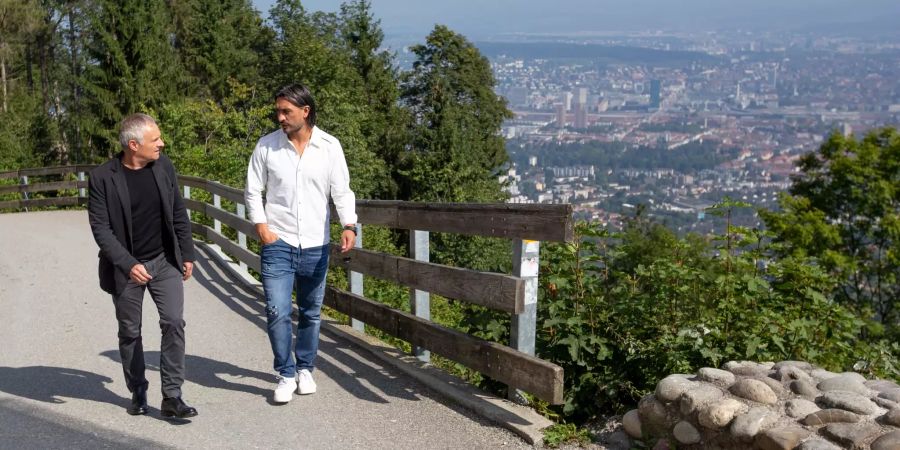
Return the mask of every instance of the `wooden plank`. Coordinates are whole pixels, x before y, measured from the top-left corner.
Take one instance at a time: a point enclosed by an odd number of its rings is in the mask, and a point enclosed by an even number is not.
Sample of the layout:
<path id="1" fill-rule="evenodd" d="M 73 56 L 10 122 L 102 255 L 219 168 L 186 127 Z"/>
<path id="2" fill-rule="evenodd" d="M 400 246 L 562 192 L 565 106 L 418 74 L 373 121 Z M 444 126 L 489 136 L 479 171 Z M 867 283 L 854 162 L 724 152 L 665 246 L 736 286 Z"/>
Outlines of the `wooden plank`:
<path id="1" fill-rule="evenodd" d="M 462 364 L 510 386 L 531 393 L 537 397 L 553 404 L 563 404 L 563 369 L 556 365 L 497 343 L 483 340 L 420 318 L 359 296 L 328 286 L 325 297 L 325 304 L 341 312 L 382 330 L 414 345 L 422 347 Z"/>
<path id="2" fill-rule="evenodd" d="M 191 222 L 192 228 L 192 232 L 208 239 L 222 248 L 222 250 L 238 259 L 240 261 L 245 263 L 249 267 L 259 272 L 261 271 L 260 256 L 247 249 L 243 248 L 225 236 L 218 233 L 212 228 L 196 222 Z"/>
<path id="3" fill-rule="evenodd" d="M 44 183 L 11 185 L 5 186 L 0 186 L 0 194 L 15 192 L 37 192 L 56 191 L 64 189 L 69 189 L 88 188 L 88 181 L 67 180 L 67 181 L 50 182 Z"/>
<path id="4" fill-rule="evenodd" d="M 208 182 L 204 179 L 199 177 L 194 176 L 182 175 L 177 176 L 179 183 L 183 186 L 189 186 L 199 188 L 205 190 Z"/>
<path id="5" fill-rule="evenodd" d="M 361 223 L 413 230 L 417 230 L 518 239 L 528 239 L 542 241 L 571 242 L 574 237 L 573 207 L 567 204 L 554 205 L 502 204 L 458 203 L 450 204 L 372 200 L 357 200 L 357 214 Z M 332 206 L 332 222 L 339 220 Z"/>
<path id="6" fill-rule="evenodd" d="M 361 249 L 352 249 L 347 253 L 340 253 L 339 247 L 332 245 L 330 263 L 334 266 L 340 266 L 346 269 L 405 285 L 420 290 L 450 298 L 484 306 L 495 310 L 517 314 L 524 310 L 524 283 L 522 279 L 513 276 L 448 266 Z"/>
<path id="7" fill-rule="evenodd" d="M 0 201 L 0 209 L 13 209 L 36 208 L 55 206 L 59 207 L 68 206 L 81 206 L 87 204 L 87 197 L 56 197 L 54 198 L 45 198 L 24 200 Z"/>
<path id="8" fill-rule="evenodd" d="M 571 205 L 543 205 L 550 207 L 545 210 L 538 210 L 513 208 L 506 205 L 485 205 L 455 204 L 453 205 L 431 205 L 427 207 L 421 207 L 414 205 L 402 205 L 398 211 L 398 227 L 402 228 L 516 239 L 526 239 L 542 241 L 571 241 L 574 237 L 574 224 Z"/>
<path id="9" fill-rule="evenodd" d="M 244 204 L 244 193 L 242 190 L 235 188 L 213 181 L 209 181 L 206 186 L 205 189 L 212 194 L 217 194 L 224 198 L 234 202 Z"/>
<path id="10" fill-rule="evenodd" d="M 390 281 L 398 282 L 400 277 L 397 273 L 397 268 L 396 257 L 387 254 L 359 248 L 353 248 L 347 253 L 340 253 L 340 247 L 336 245 L 332 245 L 329 261 L 330 265 L 343 267 L 348 270 L 361 273 Z"/>
<path id="11" fill-rule="evenodd" d="M 249 220 L 243 219 L 230 212 L 207 203 L 192 199 L 183 199 L 187 209 L 199 212 L 212 218 L 220 220 L 224 224 L 244 233 L 249 237 L 258 240 L 258 235 L 254 226 Z"/>

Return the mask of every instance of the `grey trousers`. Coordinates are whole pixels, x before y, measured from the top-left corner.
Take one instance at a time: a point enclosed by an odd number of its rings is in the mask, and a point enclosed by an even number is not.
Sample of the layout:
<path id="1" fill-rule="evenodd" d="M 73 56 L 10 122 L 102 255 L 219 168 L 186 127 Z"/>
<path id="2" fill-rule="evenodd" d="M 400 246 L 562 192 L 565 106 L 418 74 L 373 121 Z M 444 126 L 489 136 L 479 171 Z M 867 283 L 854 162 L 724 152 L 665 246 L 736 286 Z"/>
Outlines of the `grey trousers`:
<path id="1" fill-rule="evenodd" d="M 152 260 L 142 263 L 153 278 L 145 285 L 140 285 L 130 280 L 122 293 L 113 296 L 118 326 L 119 349 L 128 391 L 146 390 L 148 385 L 145 375 L 145 365 L 141 334 L 142 314 L 142 306 L 145 290 L 149 291 L 159 313 L 161 333 L 160 369 L 163 397 L 180 397 L 184 377 L 185 341 L 183 313 L 184 295 L 182 273 L 167 261 L 164 253 Z"/>

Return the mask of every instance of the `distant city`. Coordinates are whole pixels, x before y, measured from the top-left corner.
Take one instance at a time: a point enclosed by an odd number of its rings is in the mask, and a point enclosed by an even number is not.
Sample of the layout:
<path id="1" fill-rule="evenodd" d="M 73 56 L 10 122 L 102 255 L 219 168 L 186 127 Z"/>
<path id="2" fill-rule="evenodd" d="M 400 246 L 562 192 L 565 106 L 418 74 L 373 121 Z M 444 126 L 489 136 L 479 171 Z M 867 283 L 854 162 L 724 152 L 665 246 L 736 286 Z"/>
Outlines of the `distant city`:
<path id="1" fill-rule="evenodd" d="M 637 33 L 619 36 L 517 38 L 515 42 L 475 42 L 492 63 L 498 90 L 516 116 L 504 124 L 502 132 L 507 139 L 512 164 L 500 179 L 506 183 L 511 203 L 573 203 L 579 217 L 616 226 L 639 206 L 681 231 L 710 231 L 705 209 L 726 196 L 758 206 L 775 208 L 778 193 L 788 189 L 798 156 L 817 149 L 832 131 L 860 137 L 872 128 L 900 124 L 900 40 L 785 33 L 707 32 L 692 34 Z M 758 222 L 751 211 L 743 221 L 752 226 Z"/>

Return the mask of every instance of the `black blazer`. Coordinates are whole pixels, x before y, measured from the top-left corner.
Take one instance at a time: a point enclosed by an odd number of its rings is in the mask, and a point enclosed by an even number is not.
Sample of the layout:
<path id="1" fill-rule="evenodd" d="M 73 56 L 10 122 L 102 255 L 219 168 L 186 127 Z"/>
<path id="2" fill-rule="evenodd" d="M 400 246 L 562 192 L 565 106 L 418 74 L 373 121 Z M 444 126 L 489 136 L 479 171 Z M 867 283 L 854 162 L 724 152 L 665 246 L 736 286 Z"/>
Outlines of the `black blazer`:
<path id="1" fill-rule="evenodd" d="M 131 268 L 140 262 L 132 255 L 133 248 L 131 208 L 130 198 L 121 160 L 123 152 L 90 172 L 88 209 L 90 226 L 95 240 L 100 248 L 98 269 L 101 289 L 116 296 L 123 291 L 128 281 Z M 183 270 L 183 261 L 194 261 L 194 250 L 189 219 L 178 186 L 174 166 L 167 156 L 161 154 L 159 159 L 152 163 L 152 169 L 161 197 L 164 215 L 163 221 L 174 241 L 165 247 L 175 249 L 173 257 L 179 270 Z"/>

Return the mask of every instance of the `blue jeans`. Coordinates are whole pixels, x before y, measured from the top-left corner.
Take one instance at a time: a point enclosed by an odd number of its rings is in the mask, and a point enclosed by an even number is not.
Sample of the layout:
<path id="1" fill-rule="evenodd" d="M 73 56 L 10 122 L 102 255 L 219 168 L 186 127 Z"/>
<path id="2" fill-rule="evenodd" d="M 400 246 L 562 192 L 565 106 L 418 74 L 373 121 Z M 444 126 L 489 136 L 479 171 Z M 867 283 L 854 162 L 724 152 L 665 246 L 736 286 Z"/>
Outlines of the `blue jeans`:
<path id="1" fill-rule="evenodd" d="M 273 243 L 263 246 L 261 250 L 262 280 L 266 298 L 267 330 L 274 357 L 274 370 L 284 377 L 290 378 L 294 377 L 298 369 L 313 370 L 318 347 L 320 323 L 320 313 L 323 302 L 329 255 L 329 245 L 304 249 L 295 248 L 279 239 Z M 294 350 L 296 364 L 291 354 L 292 330 L 291 314 L 292 310 L 292 292 L 296 282 L 297 288 L 297 297 L 299 312 L 296 344 Z"/>

